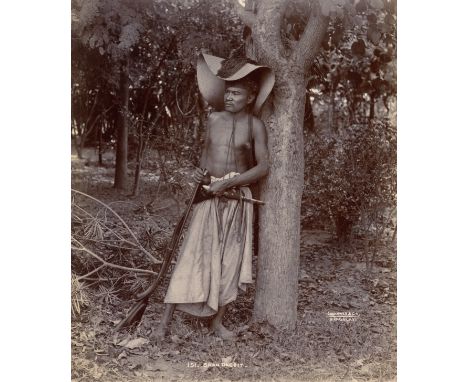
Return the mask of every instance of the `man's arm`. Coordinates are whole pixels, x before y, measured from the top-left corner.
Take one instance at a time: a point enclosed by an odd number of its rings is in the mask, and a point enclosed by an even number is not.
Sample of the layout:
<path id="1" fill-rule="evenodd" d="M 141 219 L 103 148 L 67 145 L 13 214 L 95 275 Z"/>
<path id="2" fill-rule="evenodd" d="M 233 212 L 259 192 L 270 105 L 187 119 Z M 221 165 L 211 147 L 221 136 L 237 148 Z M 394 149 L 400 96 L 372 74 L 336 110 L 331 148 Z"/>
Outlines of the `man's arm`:
<path id="1" fill-rule="evenodd" d="M 195 181 L 197 182 L 197 183 L 201 181 L 204 177 L 203 169 L 206 169 L 206 162 L 207 150 L 209 142 L 209 136 L 211 123 L 212 119 L 212 115 L 209 115 L 208 118 L 207 123 L 207 127 L 204 136 L 204 140 L 200 161 L 199 168 L 196 168 L 193 176 Z"/>
<path id="2" fill-rule="evenodd" d="M 206 130 L 204 136 L 204 140 L 203 147 L 200 160 L 200 168 L 206 168 L 206 159 L 207 151 L 209 140 L 210 127 L 212 122 L 212 115 L 209 115 L 207 120 L 207 124 Z"/>
<path id="3" fill-rule="evenodd" d="M 258 119 L 254 119 L 253 128 L 253 133 L 255 152 L 256 165 L 247 171 L 233 178 L 214 183 L 213 186 L 218 185 L 212 192 L 221 192 L 229 188 L 239 186 L 247 185 L 255 182 L 267 175 L 269 167 L 269 160 L 266 129 L 264 123 Z"/>

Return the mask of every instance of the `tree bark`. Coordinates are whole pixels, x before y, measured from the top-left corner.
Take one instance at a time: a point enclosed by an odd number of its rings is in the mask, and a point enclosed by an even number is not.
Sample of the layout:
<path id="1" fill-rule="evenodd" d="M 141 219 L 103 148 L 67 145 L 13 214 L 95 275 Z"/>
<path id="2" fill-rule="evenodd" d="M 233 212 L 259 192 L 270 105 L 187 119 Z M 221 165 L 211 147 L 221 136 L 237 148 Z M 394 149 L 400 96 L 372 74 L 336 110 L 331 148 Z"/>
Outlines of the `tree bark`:
<path id="1" fill-rule="evenodd" d="M 143 135 L 143 130 L 140 123 L 139 131 L 138 146 L 136 158 L 135 174 L 134 178 L 134 182 L 132 194 L 134 197 L 139 195 L 140 180 L 140 176 L 141 172 L 143 156 L 145 149 L 146 145 L 146 141 Z"/>
<path id="2" fill-rule="evenodd" d="M 121 68 L 119 89 L 120 91 L 120 107 L 117 124 L 116 158 L 115 172 L 114 187 L 118 189 L 125 189 L 127 185 L 128 140 L 128 119 L 129 87 L 128 66 L 123 64 Z"/>
<path id="3" fill-rule="evenodd" d="M 144 153 L 146 146 L 147 141 L 149 138 L 149 134 L 147 134 L 145 139 L 144 134 L 143 125 L 148 122 L 147 107 L 150 95 L 152 92 L 152 83 L 146 90 L 143 109 L 141 116 L 141 121 L 138 126 L 138 146 L 136 156 L 136 164 L 132 196 L 138 196 L 139 192 L 140 180 L 140 175 L 142 166 L 142 162 Z"/>
<path id="4" fill-rule="evenodd" d="M 311 64 L 313 58 L 320 48 L 320 43 L 326 31 L 329 20 L 321 15 L 318 2 L 314 2 L 314 10 L 310 15 L 307 25 L 301 38 L 294 49 L 290 50 L 282 43 L 280 31 L 281 21 L 287 5 L 287 0 L 256 1 L 257 13 L 248 12 L 235 4 L 242 19 L 252 30 L 251 39 L 253 46 L 247 46 L 247 54 L 255 53 L 257 61 L 272 68 L 276 76 L 276 81 L 272 96 L 273 111 L 269 117 L 261 115 L 268 132 L 268 144 L 270 159 L 270 168 L 268 177 L 260 182 L 261 197 L 267 204 L 259 209 L 259 224 L 258 263 L 255 299 L 253 317 L 253 321 L 267 321 L 277 328 L 294 329 L 297 320 L 298 277 L 300 246 L 300 215 L 304 176 L 304 154 L 303 129 L 306 89 L 305 75 Z"/>
<path id="5" fill-rule="evenodd" d="M 77 133 L 73 135 L 73 143 L 77 153 L 77 155 L 79 159 L 83 159 L 80 142 L 79 143 L 79 139 L 81 136 L 78 131 L 78 127 L 76 128 L 77 132 Z"/>
<path id="6" fill-rule="evenodd" d="M 334 122 L 335 110 L 335 95 L 334 88 L 332 88 L 329 95 L 328 116 L 328 133 L 330 134 L 334 132 L 336 132 L 336 127 Z"/>
<path id="7" fill-rule="evenodd" d="M 258 271 L 254 311 L 254 321 L 267 321 L 276 327 L 291 329 L 295 327 L 297 316 L 298 277 L 300 241 L 300 215 L 304 173 L 303 138 L 303 123 L 305 100 L 305 91 L 304 76 L 291 74 L 287 67 L 280 71 L 276 71 L 276 85 L 274 102 L 274 113 L 268 121 L 270 164 L 269 176 L 260 185 L 261 198 L 267 202 L 266 206 L 259 209 L 259 236 Z"/>
<path id="8" fill-rule="evenodd" d="M 375 96 L 371 94 L 370 99 L 370 108 L 368 120 L 368 123 L 371 123 L 373 120 L 375 116 Z"/>
<path id="9" fill-rule="evenodd" d="M 306 93 L 305 106 L 304 127 L 308 130 L 312 132 L 315 130 L 315 123 L 312 105 L 310 101 L 308 93 Z"/>
<path id="10" fill-rule="evenodd" d="M 102 167 L 103 165 L 103 147 L 102 130 L 102 126 L 100 126 L 98 132 L 98 165 Z"/>

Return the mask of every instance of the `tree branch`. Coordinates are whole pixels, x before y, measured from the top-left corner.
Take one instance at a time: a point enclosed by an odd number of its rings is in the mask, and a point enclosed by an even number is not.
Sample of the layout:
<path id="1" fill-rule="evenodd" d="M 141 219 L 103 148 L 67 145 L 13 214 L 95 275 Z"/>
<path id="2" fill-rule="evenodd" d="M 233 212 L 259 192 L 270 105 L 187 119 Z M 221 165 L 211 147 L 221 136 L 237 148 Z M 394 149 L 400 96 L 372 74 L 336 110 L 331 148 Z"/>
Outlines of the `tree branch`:
<path id="1" fill-rule="evenodd" d="M 241 5 L 238 0 L 233 0 L 231 1 L 239 17 L 245 25 L 246 25 L 251 28 L 253 28 L 253 27 L 256 22 L 256 17 L 254 13 L 250 11 L 246 11 Z"/>
<path id="2" fill-rule="evenodd" d="M 76 247 L 72 246 L 71 248 L 74 250 L 81 251 L 85 252 L 96 258 L 97 260 L 101 261 L 103 265 L 118 269 L 135 272 L 151 274 L 152 275 L 157 275 L 157 273 L 152 271 L 143 269 L 126 267 L 111 263 L 108 262 L 87 248 L 80 242 L 77 239 L 73 238 L 71 239 L 73 240 L 80 245 L 80 247 Z"/>
<path id="3" fill-rule="evenodd" d="M 91 127 L 85 129 L 87 130 L 82 133 L 83 139 L 86 139 L 93 130 L 94 132 L 94 129 L 96 125 L 98 120 L 106 114 L 110 109 L 114 107 L 114 105 L 112 105 L 106 109 L 96 116 L 91 125 Z M 89 118 L 86 124 L 86 128 L 88 126 Z"/>
<path id="4" fill-rule="evenodd" d="M 312 7 L 307 25 L 299 41 L 294 50 L 294 60 L 306 70 L 309 68 L 312 63 L 313 59 L 320 49 L 320 45 L 326 33 L 329 21 L 329 18 L 324 16 L 321 12 L 319 1 L 315 1 Z"/>
<path id="5" fill-rule="evenodd" d="M 306 28 L 294 50 L 294 58 L 305 70 L 309 69 L 315 56 L 319 52 L 322 41 L 328 28 L 329 18 L 324 16 L 320 8 L 320 3 L 316 0 L 312 6 Z"/>
<path id="6" fill-rule="evenodd" d="M 95 273 L 101 269 L 105 266 L 107 265 L 103 263 L 98 267 L 86 274 L 81 276 L 78 276 L 77 279 L 79 281 L 88 277 Z"/>
<path id="7" fill-rule="evenodd" d="M 283 18 L 288 2 L 287 0 L 259 0 L 258 3 L 257 22 L 252 30 L 253 38 L 255 42 L 255 47 L 258 55 L 257 59 L 261 62 L 267 62 L 273 67 L 281 62 L 286 60 L 286 51 L 280 35 L 281 22 Z"/>
<path id="8" fill-rule="evenodd" d="M 114 240 L 98 240 L 89 238 L 82 236 L 75 235 L 72 237 L 82 240 L 88 241 L 105 246 L 122 250 L 132 251 L 140 249 L 137 247 L 138 248 L 133 247 L 133 248 L 128 247 L 124 247 L 120 245 L 112 244 L 110 244 L 116 241 Z M 158 264 L 162 264 L 162 261 L 159 261 Z M 134 245 L 135 244 L 130 242 L 130 244 Z"/>
<path id="9" fill-rule="evenodd" d="M 88 125 L 90 121 L 95 108 L 96 107 L 99 95 L 99 92 L 97 92 L 95 97 L 94 100 L 91 110 L 89 113 L 89 115 L 85 123 L 85 126 L 89 126 Z"/>
<path id="10" fill-rule="evenodd" d="M 89 198 L 95 201 L 105 207 L 116 216 L 128 231 L 135 241 L 137 243 L 133 243 L 131 244 L 136 244 L 141 251 L 149 258 L 150 258 L 152 262 L 156 264 L 160 262 L 159 261 L 145 249 L 139 242 L 137 238 L 133 232 L 121 217 L 110 207 L 106 204 L 99 200 L 83 192 L 76 190 L 72 189 L 72 193 L 73 192 L 80 194 Z"/>

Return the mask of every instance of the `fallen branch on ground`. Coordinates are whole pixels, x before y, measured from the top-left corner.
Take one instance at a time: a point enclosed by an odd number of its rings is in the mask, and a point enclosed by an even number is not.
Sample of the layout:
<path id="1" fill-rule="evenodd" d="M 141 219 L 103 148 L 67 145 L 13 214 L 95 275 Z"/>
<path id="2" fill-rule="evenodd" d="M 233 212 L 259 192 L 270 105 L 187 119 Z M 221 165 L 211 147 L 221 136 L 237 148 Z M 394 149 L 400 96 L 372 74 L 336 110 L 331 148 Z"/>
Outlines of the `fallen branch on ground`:
<path id="1" fill-rule="evenodd" d="M 116 213 L 110 206 L 103 202 L 83 192 L 76 190 L 72 189 L 72 192 L 79 194 L 88 198 L 96 202 L 101 205 L 107 209 L 119 220 L 129 233 L 136 242 L 131 242 L 123 238 L 119 239 L 127 243 L 135 246 L 142 252 L 155 264 L 159 264 L 162 262 L 158 260 L 141 245 L 136 236 L 126 223 L 119 214 Z"/>
<path id="2" fill-rule="evenodd" d="M 152 271 L 143 269 L 127 267 L 116 264 L 110 263 L 105 260 L 104 259 L 87 248 L 80 242 L 75 238 L 72 238 L 72 241 L 75 241 L 81 247 L 76 247 L 72 246 L 72 249 L 75 250 L 79 251 L 83 251 L 89 254 L 94 257 L 98 260 L 104 265 L 113 268 L 129 271 L 154 275 L 157 275 L 157 273 Z M 93 271 L 89 273 L 93 273 L 97 271 L 98 270 Z M 88 276 L 89 274 L 85 275 L 80 277 Z"/>

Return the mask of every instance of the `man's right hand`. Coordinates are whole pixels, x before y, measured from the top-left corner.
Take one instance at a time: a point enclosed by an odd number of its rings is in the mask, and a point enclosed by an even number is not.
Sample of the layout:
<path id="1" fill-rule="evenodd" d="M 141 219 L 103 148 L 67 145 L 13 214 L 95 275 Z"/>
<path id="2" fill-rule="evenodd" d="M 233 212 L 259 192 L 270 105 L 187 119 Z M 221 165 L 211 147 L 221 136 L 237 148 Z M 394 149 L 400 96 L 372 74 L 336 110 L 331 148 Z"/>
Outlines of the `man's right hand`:
<path id="1" fill-rule="evenodd" d="M 210 184 L 210 176 L 208 172 L 205 174 L 203 169 L 200 168 L 196 168 L 194 173 L 193 176 L 194 180 L 198 183 L 202 182 L 204 184 Z"/>

